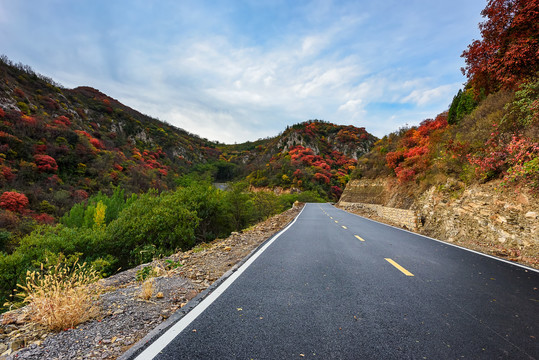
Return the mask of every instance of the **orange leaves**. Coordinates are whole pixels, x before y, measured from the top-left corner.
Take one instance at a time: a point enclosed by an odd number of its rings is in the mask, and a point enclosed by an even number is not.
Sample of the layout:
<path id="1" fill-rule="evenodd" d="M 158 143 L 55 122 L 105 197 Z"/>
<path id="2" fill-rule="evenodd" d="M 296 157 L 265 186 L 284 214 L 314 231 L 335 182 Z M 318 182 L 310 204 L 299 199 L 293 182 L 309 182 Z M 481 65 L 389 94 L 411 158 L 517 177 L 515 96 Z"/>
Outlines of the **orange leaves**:
<path id="1" fill-rule="evenodd" d="M 29 202 L 27 197 L 23 194 L 16 192 L 4 192 L 0 197 L 0 207 L 7 210 L 14 212 L 21 212 L 28 206 Z"/>
<path id="2" fill-rule="evenodd" d="M 396 175 L 400 182 L 406 182 L 414 179 L 417 174 L 424 171 L 428 168 L 433 144 L 432 138 L 437 134 L 447 128 L 447 114 L 444 113 L 437 116 L 435 120 L 429 119 L 422 122 L 418 128 L 413 128 L 407 131 L 404 136 L 400 141 L 398 151 L 386 153 L 386 162 L 387 166 L 394 170 Z"/>

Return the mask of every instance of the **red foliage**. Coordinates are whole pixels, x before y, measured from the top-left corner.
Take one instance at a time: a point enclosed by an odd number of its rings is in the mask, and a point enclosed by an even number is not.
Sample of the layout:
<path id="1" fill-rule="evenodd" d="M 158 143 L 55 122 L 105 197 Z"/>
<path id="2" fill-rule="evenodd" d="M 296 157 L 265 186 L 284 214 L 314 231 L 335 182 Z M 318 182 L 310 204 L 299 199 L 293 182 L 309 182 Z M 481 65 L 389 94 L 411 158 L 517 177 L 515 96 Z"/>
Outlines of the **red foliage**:
<path id="1" fill-rule="evenodd" d="M 21 118 L 22 122 L 27 125 L 34 126 L 37 124 L 37 120 L 33 117 L 25 115 L 24 114 Z"/>
<path id="2" fill-rule="evenodd" d="M 29 202 L 27 197 L 23 194 L 15 192 L 4 192 L 0 197 L 0 207 L 6 210 L 19 213 L 23 211 L 27 207 Z"/>
<path id="3" fill-rule="evenodd" d="M 444 113 L 437 116 L 435 120 L 429 119 L 421 122 L 419 127 L 408 130 L 400 141 L 398 151 L 386 153 L 386 163 L 388 167 L 394 169 L 396 175 L 400 182 L 405 182 L 413 179 L 415 175 L 428 169 L 432 145 L 431 143 L 433 135 L 447 128 L 447 114 Z"/>
<path id="4" fill-rule="evenodd" d="M 55 160 L 55 159 L 47 155 L 38 154 L 34 155 L 34 160 L 40 172 L 55 172 L 58 170 L 58 166 Z"/>
<path id="5" fill-rule="evenodd" d="M 91 136 L 88 132 L 79 130 L 75 130 L 76 133 L 80 135 L 84 136 L 88 138 L 91 138 Z"/>
<path id="6" fill-rule="evenodd" d="M 314 176 L 314 180 L 315 180 L 321 183 L 328 184 L 330 183 L 330 178 L 325 175 L 320 173 L 316 173 Z"/>
<path id="7" fill-rule="evenodd" d="M 89 197 L 88 193 L 84 190 L 75 190 L 73 193 L 73 197 L 74 199 L 77 203 L 87 199 Z"/>
<path id="8" fill-rule="evenodd" d="M 48 214 L 44 213 L 35 215 L 32 216 L 38 223 L 43 224 L 47 224 L 51 225 L 54 224 L 55 220 L 55 218 Z"/>
<path id="9" fill-rule="evenodd" d="M 488 19 L 478 25 L 483 39 L 474 41 L 462 55 L 467 65 L 462 70 L 476 89 L 484 88 L 488 92 L 496 91 L 498 87 L 512 88 L 528 77 L 534 76 L 539 69 L 539 20 L 539 0 L 490 0 L 481 14 Z"/>
<path id="10" fill-rule="evenodd" d="M 60 125 L 67 127 L 69 127 L 71 124 L 71 122 L 69 118 L 65 116 L 58 116 L 54 121 L 55 124 Z"/>
<path id="11" fill-rule="evenodd" d="M 103 143 L 98 139 L 94 138 L 90 138 L 90 140 L 89 140 L 92 145 L 93 146 L 97 149 L 103 149 L 104 147 Z"/>
<path id="12" fill-rule="evenodd" d="M 342 194 L 342 189 L 340 187 L 336 186 L 332 186 L 331 188 L 331 192 L 338 200 Z"/>
<path id="13" fill-rule="evenodd" d="M 394 152 L 390 152 L 386 154 L 386 160 L 387 166 L 393 169 L 397 167 L 400 162 L 404 161 L 404 151 L 400 150 Z"/>
<path id="14" fill-rule="evenodd" d="M 5 116 L 5 112 L 4 111 L 1 107 L 0 110 L 0 118 L 3 118 Z"/>
<path id="15" fill-rule="evenodd" d="M 539 156 L 539 143 L 528 138 L 515 135 L 509 140 L 505 140 L 501 133 L 497 130 L 497 126 L 494 126 L 495 130 L 491 134 L 484 147 L 474 154 L 467 155 L 467 158 L 470 163 L 476 166 L 476 174 L 484 178 L 488 178 L 503 173 L 505 181 L 512 180 L 512 181 L 536 175 L 534 170 L 526 168 L 526 164 L 531 164 L 531 162 Z M 507 174 L 503 172 L 509 170 Z"/>
<path id="16" fill-rule="evenodd" d="M 407 181 L 413 180 L 416 174 L 415 170 L 410 168 L 403 168 L 399 166 L 395 170 L 396 176 L 400 183 L 409 182 Z"/>
<path id="17" fill-rule="evenodd" d="M 20 89 L 19 88 L 15 88 L 14 90 L 14 94 L 19 97 L 22 98 L 26 97 L 25 96 L 25 93 Z"/>
<path id="18" fill-rule="evenodd" d="M 47 150 L 47 145 L 45 144 L 37 144 L 35 145 L 34 146 L 34 154 L 44 154 Z"/>
<path id="19" fill-rule="evenodd" d="M 0 167 L 2 174 L 3 178 L 7 181 L 12 181 L 15 177 L 15 176 L 12 171 L 12 169 L 8 166 L 3 166 L 1 167 Z"/>
<path id="20" fill-rule="evenodd" d="M 47 109 L 52 110 L 58 110 L 60 107 L 60 105 L 53 99 L 49 97 L 43 97 L 41 101 L 41 102 Z"/>

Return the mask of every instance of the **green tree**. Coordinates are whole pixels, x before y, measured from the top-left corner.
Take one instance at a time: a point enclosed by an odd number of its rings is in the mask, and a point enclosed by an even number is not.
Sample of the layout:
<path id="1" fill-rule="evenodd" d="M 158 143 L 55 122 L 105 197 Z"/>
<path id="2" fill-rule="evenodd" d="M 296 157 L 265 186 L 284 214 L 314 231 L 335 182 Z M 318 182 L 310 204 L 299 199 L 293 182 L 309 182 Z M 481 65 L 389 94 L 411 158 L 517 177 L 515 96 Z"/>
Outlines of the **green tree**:
<path id="1" fill-rule="evenodd" d="M 125 267 L 137 264 L 137 253 L 147 246 L 155 246 L 163 255 L 172 253 L 176 249 L 188 250 L 195 242 L 195 229 L 199 221 L 195 211 L 188 210 L 175 193 L 163 193 L 159 195 L 154 190 L 142 195 L 126 209 L 121 213 L 119 217 L 108 225 L 106 231 L 109 240 L 106 245 L 107 253 L 116 255 L 119 259 L 119 266 Z"/>
<path id="2" fill-rule="evenodd" d="M 247 226 L 250 222 L 253 216 L 254 205 L 250 193 L 247 192 L 247 183 L 243 182 L 239 182 L 231 184 L 230 189 L 226 194 L 226 200 L 231 221 L 235 230 L 239 231 Z"/>

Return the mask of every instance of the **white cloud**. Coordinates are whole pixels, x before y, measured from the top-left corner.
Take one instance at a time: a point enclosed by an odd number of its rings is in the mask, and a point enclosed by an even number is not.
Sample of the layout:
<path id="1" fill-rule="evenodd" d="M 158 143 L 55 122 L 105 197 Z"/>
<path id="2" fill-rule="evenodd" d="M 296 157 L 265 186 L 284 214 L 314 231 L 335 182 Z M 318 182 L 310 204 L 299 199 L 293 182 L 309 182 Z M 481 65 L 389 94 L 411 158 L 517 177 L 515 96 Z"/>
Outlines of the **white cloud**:
<path id="1" fill-rule="evenodd" d="M 413 90 L 410 94 L 402 99 L 400 103 L 413 103 L 419 106 L 422 106 L 439 100 L 446 97 L 448 93 L 450 93 L 460 86 L 460 84 L 449 84 L 440 86 L 430 89 L 417 89 Z"/>
<path id="2" fill-rule="evenodd" d="M 314 118 L 363 126 L 378 136 L 394 130 L 394 125 L 434 116 L 438 112 L 443 111 L 463 81 L 457 68 L 439 65 L 460 61 L 461 43 L 457 51 L 448 49 L 448 41 L 455 36 L 454 28 L 462 28 L 459 19 L 476 20 L 453 12 L 445 19 L 446 8 L 461 9 L 459 5 L 420 0 L 412 5 L 394 0 L 385 3 L 323 0 L 298 3 L 267 1 L 247 2 L 249 9 L 257 9 L 259 13 L 243 15 L 241 5 L 223 5 L 201 1 L 183 2 L 163 1 L 160 6 L 116 1 L 112 7 L 105 0 L 96 0 L 83 6 L 64 0 L 55 0 L 56 12 L 36 1 L 33 7 L 0 1 L 0 9 L 8 8 L 12 21 L 4 22 L 6 16 L 0 10 L 0 34 L 9 34 L 5 38 L 6 54 L 16 62 L 22 61 L 67 86 L 91 85 L 136 109 L 213 140 L 238 142 L 277 134 L 292 123 Z M 471 10 L 468 0 L 458 0 L 467 6 L 462 12 L 467 15 Z M 116 17 L 116 12 L 126 7 L 126 17 Z M 260 26 L 270 33 L 255 33 Z M 263 12 L 267 10 L 279 15 L 275 18 Z M 447 36 L 447 29 L 452 29 L 451 36 Z"/>

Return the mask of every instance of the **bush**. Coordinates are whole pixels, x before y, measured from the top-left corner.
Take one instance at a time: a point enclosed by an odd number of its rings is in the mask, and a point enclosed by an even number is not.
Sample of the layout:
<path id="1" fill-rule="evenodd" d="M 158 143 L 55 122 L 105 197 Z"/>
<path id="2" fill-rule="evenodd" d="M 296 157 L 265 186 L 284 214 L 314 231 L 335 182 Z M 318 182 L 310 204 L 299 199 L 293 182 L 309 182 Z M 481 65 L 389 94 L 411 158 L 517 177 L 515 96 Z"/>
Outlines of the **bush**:
<path id="1" fill-rule="evenodd" d="M 188 210 L 196 212 L 199 221 L 195 231 L 196 242 L 207 242 L 213 240 L 219 236 L 227 236 L 232 229 L 228 216 L 227 210 L 226 193 L 216 188 L 209 182 L 201 182 L 197 183 L 192 183 L 186 187 L 179 188 L 174 195 Z"/>
<path id="2" fill-rule="evenodd" d="M 57 331 L 71 328 L 92 318 L 99 313 L 95 303 L 99 294 L 99 288 L 91 285 L 100 278 L 97 272 L 85 264 L 78 264 L 77 260 L 72 266 L 60 261 L 44 270 L 43 263 L 40 271 L 27 271 L 24 285 L 17 285 L 23 290 L 24 302 L 28 303 L 32 321 L 47 326 L 50 330 Z"/>
<path id="3" fill-rule="evenodd" d="M 101 193 L 101 192 L 91 197 L 84 203 L 80 203 L 73 206 L 70 211 L 63 216 L 60 220 L 61 223 L 69 227 L 82 227 L 91 228 L 94 226 L 95 214 L 97 204 L 101 203 L 105 208 L 104 224 L 106 225 L 118 218 L 121 211 L 129 206 L 132 202 L 136 200 L 136 194 L 128 198 L 125 197 L 124 190 L 117 188 L 110 197 Z"/>
<path id="4" fill-rule="evenodd" d="M 0 207 L 7 210 L 14 212 L 21 212 L 28 206 L 29 202 L 27 197 L 23 194 L 16 192 L 4 192 L 0 197 Z"/>
<path id="5" fill-rule="evenodd" d="M 34 160 L 40 172 L 55 172 L 58 170 L 58 166 L 55 159 L 50 156 L 46 155 L 45 155 L 38 154 L 34 155 Z"/>
<path id="6" fill-rule="evenodd" d="M 171 253 L 177 249 L 187 250 L 195 244 L 195 229 L 199 221 L 195 211 L 188 210 L 182 202 L 178 193 L 163 193 L 159 196 L 155 191 L 142 195 L 120 214 L 118 218 L 109 224 L 105 232 L 109 240 L 106 245 L 107 253 L 112 254 L 118 257 L 120 266 L 124 267 L 137 264 L 137 255 L 146 245 L 154 245 L 163 255 Z"/>

